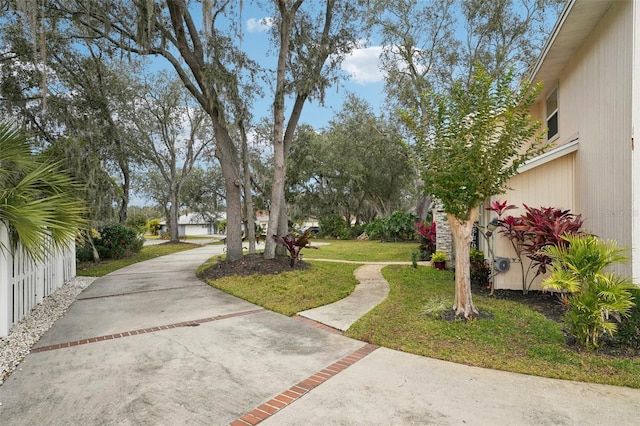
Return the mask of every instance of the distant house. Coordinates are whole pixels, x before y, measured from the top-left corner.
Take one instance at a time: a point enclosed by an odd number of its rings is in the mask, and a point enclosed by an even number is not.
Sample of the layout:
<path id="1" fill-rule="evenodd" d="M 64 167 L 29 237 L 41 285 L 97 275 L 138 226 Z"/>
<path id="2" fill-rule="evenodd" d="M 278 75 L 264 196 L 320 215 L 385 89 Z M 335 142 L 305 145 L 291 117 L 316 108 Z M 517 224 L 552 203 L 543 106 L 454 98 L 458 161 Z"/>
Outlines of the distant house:
<path id="1" fill-rule="evenodd" d="M 257 210 L 256 213 L 256 222 L 261 228 L 263 233 L 267 232 L 269 217 L 268 211 Z M 308 217 L 302 221 L 301 226 L 300 224 L 300 229 L 306 229 L 310 227 L 318 227 L 319 225 L 318 219 L 314 217 Z"/>
<path id="2" fill-rule="evenodd" d="M 546 136 L 556 146 L 525 164 L 508 184 L 513 190 L 494 198 L 520 206 L 524 203 L 533 207 L 559 207 L 583 215 L 585 229 L 604 239 L 615 239 L 620 247 L 630 248 L 631 264 L 616 268 L 617 272 L 640 278 L 640 7 L 640 1 L 570 0 L 566 5 L 533 71 L 532 80 L 544 82 L 544 88 L 532 110 L 534 117 L 541 120 L 548 129 Z M 495 288 L 521 288 L 520 267 L 512 265 L 510 271 L 497 275 Z M 497 240 L 495 255 L 514 258 L 513 250 L 506 240 Z M 489 223 L 490 215 L 485 211 L 482 223 Z M 513 216 L 521 213 L 509 211 Z"/>
<path id="3" fill-rule="evenodd" d="M 181 215 L 178 219 L 178 230 L 179 236 L 204 236 L 218 234 L 219 232 L 219 221 L 224 219 L 224 214 L 215 215 L 210 213 L 190 213 L 185 215 Z M 161 222 L 160 235 L 168 232 L 168 225 L 166 220 Z"/>

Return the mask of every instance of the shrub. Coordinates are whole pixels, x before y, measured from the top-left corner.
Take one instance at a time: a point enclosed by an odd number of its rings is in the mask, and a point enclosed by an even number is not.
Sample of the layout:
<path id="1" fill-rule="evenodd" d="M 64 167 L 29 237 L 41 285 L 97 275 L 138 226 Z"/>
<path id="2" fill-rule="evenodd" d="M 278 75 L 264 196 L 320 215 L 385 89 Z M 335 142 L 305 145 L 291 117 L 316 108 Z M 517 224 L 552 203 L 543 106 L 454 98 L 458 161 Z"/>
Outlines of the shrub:
<path id="1" fill-rule="evenodd" d="M 396 211 L 390 216 L 383 218 L 378 218 L 366 226 L 366 231 L 371 239 L 390 240 L 398 241 L 399 240 L 413 240 L 416 235 L 415 224 L 416 216 L 411 213 L 405 213 L 400 211 Z"/>
<path id="2" fill-rule="evenodd" d="M 425 222 L 416 223 L 415 225 L 416 232 L 420 240 L 419 250 L 420 254 L 420 259 L 424 261 L 426 260 L 430 260 L 431 256 L 436 250 L 436 224 L 433 220 L 429 225 Z"/>
<path id="3" fill-rule="evenodd" d="M 471 284 L 483 287 L 487 287 L 490 283 L 490 276 L 491 272 L 490 267 L 487 263 L 484 257 L 484 253 L 483 251 L 472 248 L 470 250 L 470 278 Z"/>
<path id="4" fill-rule="evenodd" d="M 605 334 L 612 336 L 617 332 L 617 320 L 629 316 L 634 305 L 631 290 L 635 289 L 629 277 L 617 277 L 612 273 L 604 273 L 603 270 L 613 264 L 626 260 L 622 249 L 617 248 L 616 241 L 603 241 L 593 235 L 577 236 L 564 236 L 565 244 L 544 247 L 544 252 L 552 261 L 551 268 L 552 275 L 545 279 L 542 284 L 544 289 L 568 292 L 569 296 L 564 296 L 568 309 L 563 319 L 569 331 L 576 339 L 579 344 L 589 349 L 598 348 L 600 337 Z"/>
<path id="5" fill-rule="evenodd" d="M 91 248 L 81 245 L 76 244 L 76 258 L 78 262 L 86 262 L 93 261 L 93 252 Z"/>
<path id="6" fill-rule="evenodd" d="M 386 224 L 383 218 L 377 218 L 365 226 L 365 229 L 370 239 L 377 239 L 384 240 Z"/>
<path id="7" fill-rule="evenodd" d="M 425 304 L 422 310 L 422 314 L 428 317 L 435 319 L 442 319 L 445 313 L 451 309 L 451 304 L 449 300 L 445 297 L 441 295 L 437 295 L 430 298 Z"/>
<path id="8" fill-rule="evenodd" d="M 628 317 L 622 317 L 617 332 L 618 341 L 624 346 L 636 350 L 640 350 L 640 302 L 640 288 L 631 289 L 631 293 L 634 300 L 635 304 L 631 309 Z"/>
<path id="9" fill-rule="evenodd" d="M 119 224 L 105 225 L 100 232 L 100 238 L 95 240 L 96 248 L 101 258 L 117 259 L 129 256 L 140 251 L 144 242 L 144 238 L 139 237 L 135 229 Z"/>
<path id="10" fill-rule="evenodd" d="M 360 224 L 358 225 L 353 225 L 350 229 L 350 234 L 351 238 L 356 238 L 363 234 L 365 231 L 365 225 Z"/>
<path id="11" fill-rule="evenodd" d="M 395 241 L 400 240 L 413 240 L 415 237 L 415 228 L 416 216 L 411 213 L 406 213 L 399 211 L 397 211 L 387 218 L 387 229 L 389 233 L 389 237 Z"/>
<path id="12" fill-rule="evenodd" d="M 161 227 L 160 219 L 155 218 L 150 220 L 149 220 L 147 224 L 147 228 L 151 234 L 151 235 L 156 236 L 158 236 L 160 231 Z"/>
<path id="13" fill-rule="evenodd" d="M 127 218 L 126 225 L 131 228 L 137 231 L 138 234 L 142 235 L 146 232 L 147 228 L 147 216 L 140 214 L 132 215 Z"/>
<path id="14" fill-rule="evenodd" d="M 319 223 L 321 235 L 328 237 L 331 237 L 339 239 L 349 239 L 349 231 L 346 222 L 342 217 L 337 214 L 332 215 L 320 218 Z"/>

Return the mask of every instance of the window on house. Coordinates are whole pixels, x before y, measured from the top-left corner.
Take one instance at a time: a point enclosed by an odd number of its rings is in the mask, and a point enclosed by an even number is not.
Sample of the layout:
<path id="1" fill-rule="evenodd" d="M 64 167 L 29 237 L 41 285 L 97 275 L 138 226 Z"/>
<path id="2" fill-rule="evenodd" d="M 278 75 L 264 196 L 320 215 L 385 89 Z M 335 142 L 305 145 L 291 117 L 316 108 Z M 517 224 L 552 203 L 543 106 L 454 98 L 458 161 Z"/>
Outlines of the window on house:
<path id="1" fill-rule="evenodd" d="M 547 139 L 550 140 L 558 134 L 558 111 L 557 92 L 557 88 L 555 88 L 546 99 L 546 123 L 548 131 L 547 134 Z"/>

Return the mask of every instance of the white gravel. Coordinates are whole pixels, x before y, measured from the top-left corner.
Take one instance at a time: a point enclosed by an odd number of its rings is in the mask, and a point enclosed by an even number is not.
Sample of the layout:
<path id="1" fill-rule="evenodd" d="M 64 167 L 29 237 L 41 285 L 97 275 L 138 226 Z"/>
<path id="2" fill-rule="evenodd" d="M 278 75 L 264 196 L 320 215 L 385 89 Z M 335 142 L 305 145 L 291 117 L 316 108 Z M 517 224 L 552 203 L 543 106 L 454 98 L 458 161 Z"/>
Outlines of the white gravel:
<path id="1" fill-rule="evenodd" d="M 59 318 L 64 314 L 80 292 L 94 281 L 96 277 L 75 277 L 41 302 L 27 317 L 12 327 L 7 337 L 0 337 L 0 386 L 20 364 L 29 352 L 31 348 L 52 325 Z"/>

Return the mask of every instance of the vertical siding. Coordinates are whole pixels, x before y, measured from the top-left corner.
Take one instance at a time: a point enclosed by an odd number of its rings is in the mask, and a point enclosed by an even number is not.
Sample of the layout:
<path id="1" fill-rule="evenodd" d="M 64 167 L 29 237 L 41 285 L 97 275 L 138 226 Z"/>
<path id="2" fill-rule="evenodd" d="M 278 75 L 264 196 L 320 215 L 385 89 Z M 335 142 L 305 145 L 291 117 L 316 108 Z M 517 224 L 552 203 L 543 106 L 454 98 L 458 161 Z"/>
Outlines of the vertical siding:
<path id="1" fill-rule="evenodd" d="M 577 54 L 561 74 L 559 80 L 559 94 L 560 140 L 577 133 L 580 141 L 575 163 L 575 211 L 585 216 L 585 227 L 590 231 L 604 238 L 617 240 L 620 246 L 631 247 L 632 188 L 631 169 L 631 132 L 632 32 L 632 2 L 614 2 Z"/>
<path id="2" fill-rule="evenodd" d="M 561 73 L 557 82 L 558 88 L 559 134 L 555 142 L 558 147 L 578 137 L 579 143 L 577 152 L 517 176 L 509 182 L 514 191 L 504 196 L 513 204 L 519 205 L 523 202 L 534 207 L 549 206 L 569 209 L 585 218 L 585 229 L 603 238 L 616 240 L 620 247 L 632 247 L 633 185 L 631 162 L 632 154 L 631 144 L 632 128 L 631 116 L 632 96 L 633 21 L 633 1 L 614 2 L 573 58 Z M 513 265 L 508 274 L 501 274 L 496 281 L 497 288 L 521 288 L 519 265 Z M 531 110 L 535 117 L 544 120 L 544 99 Z M 501 250 L 511 250 L 507 242 L 498 242 L 497 255 L 501 256 Z M 631 274 L 631 264 L 615 268 L 618 273 Z M 554 89 L 556 82 L 544 82 L 547 94 Z"/>
<path id="3" fill-rule="evenodd" d="M 518 206 L 519 210 L 510 210 L 505 214 L 517 216 L 523 213 L 522 204 L 526 204 L 532 207 L 555 207 L 575 211 L 574 190 L 574 172 L 576 153 L 572 153 L 516 176 L 510 180 L 511 191 L 494 199 L 506 200 L 511 204 Z M 502 289 L 522 289 L 522 282 L 520 264 L 512 263 L 510 270 L 497 276 L 495 282 L 495 288 Z M 510 243 L 505 238 L 497 238 L 495 245 L 495 255 L 499 257 L 515 258 L 515 253 Z M 538 285 L 534 285 L 531 289 L 538 289 Z"/>

